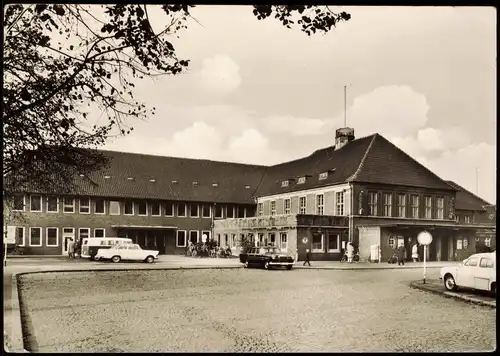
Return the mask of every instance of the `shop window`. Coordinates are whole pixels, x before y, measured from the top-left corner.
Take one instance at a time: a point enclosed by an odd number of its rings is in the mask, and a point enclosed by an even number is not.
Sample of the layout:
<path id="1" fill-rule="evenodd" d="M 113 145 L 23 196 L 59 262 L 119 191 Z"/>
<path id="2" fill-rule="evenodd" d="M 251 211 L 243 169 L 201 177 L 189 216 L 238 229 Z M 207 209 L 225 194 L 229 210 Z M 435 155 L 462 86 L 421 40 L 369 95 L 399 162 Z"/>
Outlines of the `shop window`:
<path id="1" fill-rule="evenodd" d="M 339 242 L 340 238 L 339 234 L 331 233 L 329 233 L 328 236 L 328 251 L 331 252 L 337 252 L 340 250 L 339 247 Z"/>
<path id="2" fill-rule="evenodd" d="M 281 248 L 282 250 L 286 250 L 287 248 L 288 239 L 287 238 L 287 233 L 280 233 Z"/>
<path id="3" fill-rule="evenodd" d="M 312 237 L 312 252 L 323 252 L 324 250 L 324 234 L 322 233 L 314 233 Z"/>

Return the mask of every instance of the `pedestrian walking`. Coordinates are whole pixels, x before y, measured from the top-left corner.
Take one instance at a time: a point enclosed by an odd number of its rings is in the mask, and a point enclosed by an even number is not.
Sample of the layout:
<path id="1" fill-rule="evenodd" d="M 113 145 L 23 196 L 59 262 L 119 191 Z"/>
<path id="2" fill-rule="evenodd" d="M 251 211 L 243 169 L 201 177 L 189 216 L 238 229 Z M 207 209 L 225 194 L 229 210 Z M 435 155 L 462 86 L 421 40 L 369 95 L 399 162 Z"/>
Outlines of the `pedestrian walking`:
<path id="1" fill-rule="evenodd" d="M 305 262 L 304 260 L 303 266 L 307 265 L 306 264 L 306 263 L 310 266 L 311 266 L 310 261 L 310 250 L 308 249 L 306 249 Z"/>
<path id="2" fill-rule="evenodd" d="M 405 259 L 406 250 L 403 244 L 398 247 L 398 265 L 404 265 Z"/>
<path id="3" fill-rule="evenodd" d="M 412 248 L 412 256 L 413 262 L 418 262 L 419 258 L 418 253 L 418 243 L 415 243 Z"/>
<path id="4" fill-rule="evenodd" d="M 354 251 L 354 247 L 352 243 L 353 242 L 349 242 L 346 249 L 347 251 L 347 255 L 348 263 L 352 263 L 353 261 Z"/>
<path id="5" fill-rule="evenodd" d="M 74 259 L 75 244 L 72 238 L 70 238 L 68 242 L 68 256 L 70 259 Z"/>

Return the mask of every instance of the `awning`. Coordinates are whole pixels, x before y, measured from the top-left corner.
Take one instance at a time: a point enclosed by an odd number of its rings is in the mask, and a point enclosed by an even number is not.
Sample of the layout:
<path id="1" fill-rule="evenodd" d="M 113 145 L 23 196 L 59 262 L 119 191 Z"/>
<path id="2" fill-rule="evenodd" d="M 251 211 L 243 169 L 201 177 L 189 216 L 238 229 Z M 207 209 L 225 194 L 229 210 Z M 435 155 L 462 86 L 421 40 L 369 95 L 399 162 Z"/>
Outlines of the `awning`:
<path id="1" fill-rule="evenodd" d="M 111 225 L 112 228 L 131 229 L 178 229 L 178 227 L 174 226 L 158 226 L 144 225 L 146 226 L 138 225 Z"/>
<path id="2" fill-rule="evenodd" d="M 465 224 L 457 224 L 449 223 L 443 222 L 445 223 L 427 222 L 419 222 L 415 223 L 398 223 L 376 224 L 361 225 L 357 227 L 391 227 L 410 228 L 415 227 L 430 228 L 428 229 L 435 228 L 441 228 L 464 229 L 491 229 L 496 230 L 496 226 L 492 225 L 483 225 L 475 224 L 477 225 Z"/>

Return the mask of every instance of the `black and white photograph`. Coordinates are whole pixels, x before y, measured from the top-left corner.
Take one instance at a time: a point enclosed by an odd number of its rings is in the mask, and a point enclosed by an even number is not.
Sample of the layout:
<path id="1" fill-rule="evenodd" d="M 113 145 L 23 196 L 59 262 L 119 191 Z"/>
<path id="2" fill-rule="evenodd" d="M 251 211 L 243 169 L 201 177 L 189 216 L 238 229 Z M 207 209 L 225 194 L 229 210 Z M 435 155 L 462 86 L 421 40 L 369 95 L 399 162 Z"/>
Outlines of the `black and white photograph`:
<path id="1" fill-rule="evenodd" d="M 3 249 L 4 351 L 10 353 L 256 353 L 493 352 L 496 348 L 497 10 L 487 6 L 357 6 L 296 4 L 273 5 L 13 3 L 3 5 L 3 159 Z"/>

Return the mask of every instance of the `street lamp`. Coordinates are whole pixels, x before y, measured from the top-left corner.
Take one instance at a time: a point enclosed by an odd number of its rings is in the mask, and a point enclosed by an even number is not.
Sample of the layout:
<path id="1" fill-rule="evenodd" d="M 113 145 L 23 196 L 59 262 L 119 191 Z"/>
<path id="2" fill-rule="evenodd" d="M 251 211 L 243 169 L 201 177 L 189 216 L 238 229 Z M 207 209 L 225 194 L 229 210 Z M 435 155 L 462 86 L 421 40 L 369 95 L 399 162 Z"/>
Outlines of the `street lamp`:
<path id="1" fill-rule="evenodd" d="M 425 231 L 423 231 L 418 234 L 417 239 L 419 243 L 420 244 L 424 246 L 424 264 L 423 269 L 424 267 L 423 274 L 423 284 L 425 284 L 426 280 L 426 263 L 427 247 L 432 241 L 432 236 L 429 232 Z"/>

